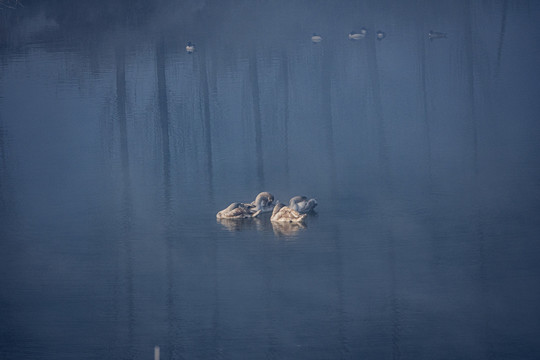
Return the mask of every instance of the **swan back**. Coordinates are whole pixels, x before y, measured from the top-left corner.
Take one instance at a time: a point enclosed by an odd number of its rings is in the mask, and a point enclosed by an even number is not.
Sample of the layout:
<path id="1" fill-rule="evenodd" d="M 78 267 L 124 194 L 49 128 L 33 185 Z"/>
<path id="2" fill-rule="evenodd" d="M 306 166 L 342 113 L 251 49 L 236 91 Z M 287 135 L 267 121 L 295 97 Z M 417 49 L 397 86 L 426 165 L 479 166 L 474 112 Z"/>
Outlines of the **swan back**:
<path id="1" fill-rule="evenodd" d="M 300 213 L 305 214 L 306 214 L 314 210 L 314 209 L 318 204 L 317 200 L 315 199 L 309 199 L 308 201 L 307 197 L 303 196 L 296 196 L 290 199 L 289 207 L 294 210 Z"/>
<path id="2" fill-rule="evenodd" d="M 249 204 L 245 204 L 237 202 L 234 202 L 224 209 L 218 212 L 215 216 L 219 219 L 240 219 L 257 217 L 261 212 L 260 210 L 256 210 L 253 206 Z"/>
<path id="3" fill-rule="evenodd" d="M 304 221 L 307 216 L 306 214 L 302 214 L 278 202 L 274 209 L 270 220 L 273 222 L 301 223 Z"/>

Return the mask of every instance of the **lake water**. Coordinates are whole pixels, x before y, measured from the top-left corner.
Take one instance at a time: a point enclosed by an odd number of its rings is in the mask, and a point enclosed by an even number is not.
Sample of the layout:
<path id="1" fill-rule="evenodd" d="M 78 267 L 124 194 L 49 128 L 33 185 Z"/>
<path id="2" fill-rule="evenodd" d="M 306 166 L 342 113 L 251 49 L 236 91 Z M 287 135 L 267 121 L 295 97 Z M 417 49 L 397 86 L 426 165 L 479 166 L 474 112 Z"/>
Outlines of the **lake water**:
<path id="1" fill-rule="evenodd" d="M 540 4 L 534 1 L 342 1 L 338 2 L 286 1 L 83 2 L 26 0 L 23 8 L 12 1 L 0 1 L 0 359 L 152 359 L 157 345 L 163 359 L 536 359 L 540 358 L 540 54 Z M 234 201 L 251 201 L 260 191 L 268 191 L 285 204 L 295 194 L 318 198 L 317 214 L 308 216 L 305 227 L 275 226 L 266 215 L 250 221 L 218 222 L 214 214 Z M 351 42 L 346 34 L 366 27 L 366 38 Z M 446 32 L 446 38 L 428 39 L 429 30 Z M 194 54 L 185 53 L 187 40 L 197 45 Z M 321 43 L 311 43 L 313 32 L 324 37 Z M 374 35 L 379 29 L 387 36 L 378 42 Z"/>

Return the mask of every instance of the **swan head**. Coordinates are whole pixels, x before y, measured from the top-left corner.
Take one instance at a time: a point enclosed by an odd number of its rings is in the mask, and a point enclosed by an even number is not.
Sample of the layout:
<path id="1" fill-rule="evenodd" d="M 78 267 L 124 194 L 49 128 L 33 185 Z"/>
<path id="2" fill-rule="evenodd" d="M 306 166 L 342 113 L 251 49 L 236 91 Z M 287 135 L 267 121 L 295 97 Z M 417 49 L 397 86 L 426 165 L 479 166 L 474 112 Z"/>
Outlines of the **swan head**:
<path id="1" fill-rule="evenodd" d="M 292 198 L 291 197 L 289 204 L 289 208 L 290 206 L 293 210 L 295 207 L 299 202 L 305 201 L 308 199 L 304 196 L 296 196 Z"/>
<path id="2" fill-rule="evenodd" d="M 260 211 L 267 212 L 272 211 L 275 205 L 274 200 L 274 196 L 268 192 L 262 192 L 257 195 L 256 199 L 251 204 L 255 206 L 257 210 L 262 210 Z"/>
<path id="3" fill-rule="evenodd" d="M 367 33 L 367 29 L 364 27 L 363 26 L 360 30 L 360 33 L 364 35 L 368 34 Z"/>

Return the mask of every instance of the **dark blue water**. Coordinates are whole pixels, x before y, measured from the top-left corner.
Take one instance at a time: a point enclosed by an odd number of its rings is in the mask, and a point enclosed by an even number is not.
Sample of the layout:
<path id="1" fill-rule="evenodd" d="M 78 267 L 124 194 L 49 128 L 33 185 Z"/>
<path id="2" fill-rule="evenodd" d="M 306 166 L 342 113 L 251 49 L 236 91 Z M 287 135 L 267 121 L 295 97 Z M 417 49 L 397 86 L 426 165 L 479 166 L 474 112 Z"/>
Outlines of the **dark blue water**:
<path id="1" fill-rule="evenodd" d="M 540 357 L 540 101 L 540 5 L 533 1 L 356 2 L 275 1 L 79 2 L 27 0 L 22 8 L 13 1 L 0 1 L 0 359 L 151 359 L 159 345 L 162 359 L 339 359 L 536 359 Z M 243 222 L 216 222 L 215 213 L 234 201 L 251 201 L 260 191 L 269 191 L 284 203 L 297 194 L 318 198 L 319 206 L 303 227 L 275 226 L 267 217 Z M 368 28 L 367 38 L 349 42 L 348 32 Z M 447 38 L 428 40 L 429 30 L 446 32 Z M 188 39 L 197 45 L 191 56 L 184 50 Z M 314 45 L 310 38 L 315 31 L 323 36 L 323 42 Z M 387 33 L 382 41 L 374 39 L 377 29 Z"/>

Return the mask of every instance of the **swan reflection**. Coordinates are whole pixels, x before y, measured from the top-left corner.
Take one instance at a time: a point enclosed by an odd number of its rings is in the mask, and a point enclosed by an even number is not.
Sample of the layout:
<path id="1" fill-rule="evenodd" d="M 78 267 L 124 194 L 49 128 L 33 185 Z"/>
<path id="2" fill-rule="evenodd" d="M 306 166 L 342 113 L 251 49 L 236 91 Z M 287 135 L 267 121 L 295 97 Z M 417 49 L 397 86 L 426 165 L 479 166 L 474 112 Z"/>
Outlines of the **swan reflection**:
<path id="1" fill-rule="evenodd" d="M 301 230 L 306 229 L 306 225 L 303 223 L 297 223 L 275 222 L 271 222 L 272 227 L 275 235 L 278 236 L 292 236 L 296 234 Z"/>
<path id="2" fill-rule="evenodd" d="M 257 218 L 235 219 L 221 218 L 216 221 L 223 226 L 225 230 L 232 232 L 247 231 L 252 231 L 254 230 L 264 232 L 268 232 L 273 231 L 274 234 L 279 237 L 284 236 L 292 236 L 296 234 L 301 230 L 306 229 L 306 223 L 271 222 L 269 216 L 262 216 Z"/>
<path id="3" fill-rule="evenodd" d="M 217 221 L 219 223 L 225 228 L 229 231 L 234 232 L 247 230 L 251 230 L 255 229 L 261 231 L 269 228 L 267 224 L 266 226 L 264 219 L 254 218 L 237 219 L 225 218 L 218 218 Z"/>

